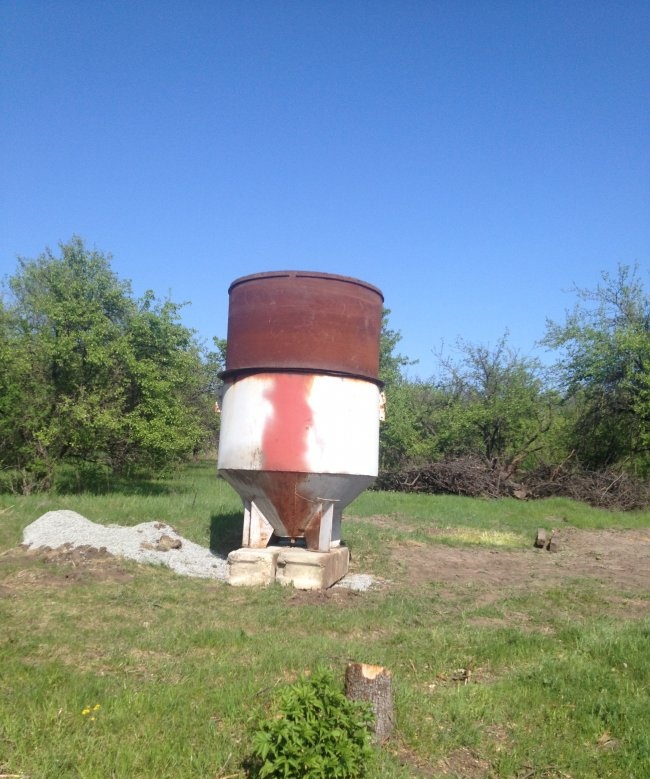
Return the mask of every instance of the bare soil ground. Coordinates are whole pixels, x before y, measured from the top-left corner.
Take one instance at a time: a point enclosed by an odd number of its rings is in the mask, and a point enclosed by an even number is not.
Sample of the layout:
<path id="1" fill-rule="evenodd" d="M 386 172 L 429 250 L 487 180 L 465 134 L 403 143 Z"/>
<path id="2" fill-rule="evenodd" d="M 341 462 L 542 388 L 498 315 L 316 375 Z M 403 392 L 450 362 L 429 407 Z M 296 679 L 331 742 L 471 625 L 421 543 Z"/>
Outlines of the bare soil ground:
<path id="1" fill-rule="evenodd" d="M 9 597 L 18 589 L 63 587 L 81 581 L 97 581 L 128 582 L 134 578 L 133 568 L 105 551 L 86 546 L 74 547 L 70 544 L 66 544 L 56 549 L 44 548 L 32 549 L 22 546 L 11 549 L 0 555 L 0 598 Z M 5 573 L 10 569 L 12 573 Z"/>
<path id="2" fill-rule="evenodd" d="M 472 592 L 475 604 L 489 603 L 520 590 L 528 591 L 558 586 L 580 579 L 590 581 L 607 593 L 608 611 L 615 611 L 619 604 L 622 616 L 633 618 L 650 613 L 650 529 L 628 530 L 582 530 L 566 526 L 556 533 L 558 552 L 533 548 L 533 538 L 529 549 L 516 550 L 479 546 L 464 547 L 408 541 L 390 546 L 392 560 L 401 572 L 399 579 L 413 587 L 435 583 L 442 595 L 453 601 L 465 593 Z M 59 548 L 31 550 L 19 546 L 0 555 L 0 572 L 10 564 L 20 563 L 20 569 L 0 584 L 0 597 L 9 595 L 12 586 L 61 586 L 81 580 L 129 581 L 133 576 L 133 568 L 102 550 L 85 547 L 72 548 L 69 544 Z M 357 592 L 333 589 L 326 592 L 294 593 L 291 601 L 296 603 L 333 601 L 343 605 L 354 602 L 363 595 Z M 391 521 L 378 516 L 372 522 Z"/>
<path id="3" fill-rule="evenodd" d="M 408 579 L 415 585 L 432 582 L 448 587 L 475 585 L 489 597 L 490 592 L 502 593 L 506 590 L 536 586 L 548 587 L 579 578 L 590 579 L 614 589 L 628 591 L 650 591 L 650 529 L 630 530 L 583 530 L 567 527 L 556 532 L 558 552 L 534 548 L 531 538 L 531 549 L 514 551 L 497 548 L 473 547 L 469 548 L 413 543 L 402 544 L 393 548 L 393 552 L 408 570 Z"/>

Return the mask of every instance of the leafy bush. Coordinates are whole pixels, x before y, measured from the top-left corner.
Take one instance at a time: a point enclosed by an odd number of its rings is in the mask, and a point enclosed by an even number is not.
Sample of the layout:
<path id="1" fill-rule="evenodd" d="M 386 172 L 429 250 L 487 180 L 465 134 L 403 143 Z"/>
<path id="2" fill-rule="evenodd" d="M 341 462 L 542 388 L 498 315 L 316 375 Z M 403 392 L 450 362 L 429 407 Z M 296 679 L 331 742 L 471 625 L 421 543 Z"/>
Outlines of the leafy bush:
<path id="1" fill-rule="evenodd" d="M 335 684 L 332 674 L 327 669 L 319 669 L 312 676 L 302 678 L 281 691 L 277 711 L 270 717 L 262 721 L 253 737 L 253 755 L 249 765 L 249 776 L 261 779 L 269 778 L 296 779 L 359 779 L 366 775 L 367 764 L 372 754 L 370 740 L 371 711 L 367 704 L 348 700 Z"/>
<path id="2" fill-rule="evenodd" d="M 120 280 L 110 267 L 110 256 L 86 248 L 80 238 L 61 245 L 61 258 L 48 250 L 35 260 L 20 259 L 18 272 L 0 287 L 0 471 L 12 471 L 0 478 L 0 489 L 27 494 L 40 490 L 67 488 L 69 480 L 75 490 L 105 482 L 107 476 L 126 476 L 137 470 L 159 475 L 198 452 L 212 440 L 215 428 L 214 395 L 223 347 L 216 343 L 218 351 L 205 356 L 192 331 L 180 323 L 181 304 L 157 300 L 151 291 L 139 300 L 133 297 L 129 281 Z"/>

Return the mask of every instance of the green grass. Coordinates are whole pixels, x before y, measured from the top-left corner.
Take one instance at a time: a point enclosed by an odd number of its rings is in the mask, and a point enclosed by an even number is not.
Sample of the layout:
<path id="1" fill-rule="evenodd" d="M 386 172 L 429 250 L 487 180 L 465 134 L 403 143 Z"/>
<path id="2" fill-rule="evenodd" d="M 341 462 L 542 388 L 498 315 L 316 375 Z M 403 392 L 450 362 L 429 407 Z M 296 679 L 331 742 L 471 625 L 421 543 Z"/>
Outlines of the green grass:
<path id="1" fill-rule="evenodd" d="M 596 508 L 565 498 L 552 498 L 535 501 L 523 501 L 512 498 L 485 500 L 445 495 L 410 494 L 393 492 L 365 491 L 350 507 L 347 513 L 360 517 L 371 517 L 375 515 L 387 515 L 412 524 L 427 525 L 433 521 L 444 527 L 470 527 L 491 530 L 507 530 L 529 534 L 539 527 L 551 527 L 565 522 L 577 528 L 592 529 L 612 527 L 626 528 L 647 527 L 650 522 L 650 511 L 614 512 Z"/>
<path id="2" fill-rule="evenodd" d="M 615 512 L 599 509 L 565 498 L 553 498 L 535 501 L 522 501 L 515 499 L 485 500 L 445 495 L 410 494 L 389 492 L 365 491 L 347 510 L 348 516 L 360 520 L 346 527 L 346 536 L 351 547 L 368 559 L 374 559 L 383 574 L 387 574 L 384 551 L 387 544 L 410 542 L 429 544 L 447 543 L 456 546 L 481 546 L 497 548 L 523 549 L 530 547 L 539 527 L 547 531 L 568 526 L 584 529 L 602 529 L 607 528 L 632 529 L 650 526 L 650 511 Z M 373 519 L 380 515 L 384 520 L 379 524 Z"/>
<path id="3" fill-rule="evenodd" d="M 405 779 L 414 777 L 644 779 L 650 775 L 650 592 L 632 594 L 644 606 L 628 619 L 602 609 L 602 591 L 594 582 L 580 579 L 533 592 L 504 590 L 486 604 L 472 588 L 412 587 L 407 576 L 397 577 L 391 586 L 367 593 L 316 599 L 283 588 L 239 589 L 216 582 L 183 578 L 168 570 L 124 562 L 76 567 L 3 554 L 0 561 L 0 773 L 31 779 L 243 778 L 241 763 L 250 748 L 250 733 L 281 685 L 324 663 L 341 679 L 348 660 L 383 664 L 393 671 L 397 721 L 396 738 L 376 754 L 369 778 Z M 441 496 L 364 493 L 350 508 L 344 530 L 355 560 L 363 559 L 364 571 L 381 575 L 392 570 L 386 544 L 395 540 L 515 549 L 529 545 L 536 528 L 566 524 L 582 528 L 650 527 L 650 512 L 612 514 L 563 500 L 533 502 L 468 500 Z M 0 497 L 0 554 L 18 544 L 24 527 L 47 510 L 66 507 L 102 523 L 134 524 L 155 519 L 168 522 L 190 539 L 222 551 L 237 546 L 241 516 L 240 501 L 209 464 L 197 464 L 165 481 L 91 495 Z M 462 763 L 463 755 L 474 760 L 473 774 Z M 465 684 L 459 669 L 472 671 Z M 374 515 L 390 518 L 373 524 Z"/>

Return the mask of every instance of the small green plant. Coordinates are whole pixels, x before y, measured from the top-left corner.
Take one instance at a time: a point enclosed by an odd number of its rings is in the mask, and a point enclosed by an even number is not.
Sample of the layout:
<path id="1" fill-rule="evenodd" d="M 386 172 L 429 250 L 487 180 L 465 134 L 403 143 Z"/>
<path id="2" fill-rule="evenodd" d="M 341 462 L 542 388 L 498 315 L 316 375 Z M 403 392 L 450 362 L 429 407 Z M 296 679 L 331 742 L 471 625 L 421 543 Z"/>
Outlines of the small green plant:
<path id="1" fill-rule="evenodd" d="M 320 669 L 310 676 L 304 677 L 281 691 L 276 712 L 261 722 L 253 737 L 253 751 L 249 766 L 249 775 L 255 779 L 359 779 L 365 775 L 368 762 L 372 754 L 370 734 L 372 714 L 367 704 L 348 700 L 335 684 L 331 671 Z"/>

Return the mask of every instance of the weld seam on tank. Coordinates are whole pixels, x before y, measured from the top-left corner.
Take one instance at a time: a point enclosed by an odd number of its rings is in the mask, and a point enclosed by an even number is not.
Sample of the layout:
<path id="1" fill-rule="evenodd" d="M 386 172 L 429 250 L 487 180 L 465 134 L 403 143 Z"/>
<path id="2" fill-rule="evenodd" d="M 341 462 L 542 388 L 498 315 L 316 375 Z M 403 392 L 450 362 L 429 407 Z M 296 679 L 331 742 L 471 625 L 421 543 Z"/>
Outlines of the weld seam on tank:
<path id="1" fill-rule="evenodd" d="M 225 370 L 219 373 L 218 377 L 224 381 L 235 381 L 238 379 L 256 375 L 262 373 L 285 373 L 308 375 L 326 375 L 341 378 L 345 378 L 368 382 L 377 385 L 381 390 L 384 386 L 384 382 L 378 378 L 372 378 L 365 375 L 344 372 L 310 368 L 288 367 L 256 367 L 254 368 Z"/>

